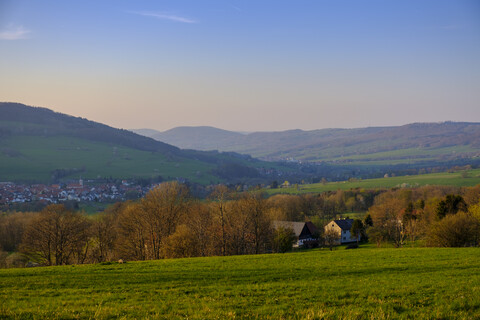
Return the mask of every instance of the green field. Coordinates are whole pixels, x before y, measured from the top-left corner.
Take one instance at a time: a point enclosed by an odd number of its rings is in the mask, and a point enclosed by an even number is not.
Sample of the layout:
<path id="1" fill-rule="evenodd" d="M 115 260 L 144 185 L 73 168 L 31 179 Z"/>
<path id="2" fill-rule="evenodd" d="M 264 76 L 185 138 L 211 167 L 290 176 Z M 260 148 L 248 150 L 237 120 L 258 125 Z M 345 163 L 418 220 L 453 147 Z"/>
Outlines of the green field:
<path id="1" fill-rule="evenodd" d="M 156 318 L 221 319 L 225 318 L 292 319 L 480 319 L 480 248 L 415 248 L 393 249 L 361 248 L 356 250 L 315 250 L 284 254 L 199 258 L 137 262 L 123 264 L 89 265 L 0 270 L 0 318 L 38 319 L 43 318 L 94 318 L 98 319 L 117 318 Z"/>
<path id="2" fill-rule="evenodd" d="M 437 148 L 411 148 L 377 152 L 371 152 L 367 154 L 362 154 L 362 148 L 369 148 L 363 145 L 353 147 L 356 148 L 349 151 L 350 147 L 344 148 L 329 148 L 330 152 L 327 150 L 318 150 L 317 153 L 324 155 L 323 159 L 318 156 L 314 157 L 315 161 L 339 162 L 351 165 L 386 165 L 409 164 L 427 161 L 433 161 L 440 160 L 445 157 L 454 157 L 459 154 L 471 154 L 479 151 L 478 148 L 462 145 Z M 312 155 L 307 154 L 302 158 L 307 159 L 311 159 Z M 340 154 L 350 154 L 346 156 L 337 156 Z"/>
<path id="3" fill-rule="evenodd" d="M 77 178 L 81 175 L 84 179 L 103 177 L 124 178 L 161 176 L 165 178 L 185 177 L 195 182 L 206 183 L 219 179 L 207 173 L 216 166 L 191 159 L 180 158 L 173 156 L 167 157 L 163 154 L 138 150 L 122 146 L 113 146 L 107 143 L 89 141 L 72 137 L 61 136 L 49 137 L 16 136 L 2 141 L 2 150 L 0 150 L 0 181 L 42 181 L 47 182 L 51 181 L 51 172 L 56 169 L 85 169 L 83 172 L 69 176 L 68 178 Z"/>
<path id="4" fill-rule="evenodd" d="M 272 194 L 285 193 L 289 194 L 310 193 L 319 193 L 328 191 L 345 190 L 360 188 L 367 189 L 424 186 L 428 185 L 449 186 L 474 186 L 480 183 L 480 169 L 466 171 L 466 177 L 464 172 L 447 172 L 418 175 L 393 177 L 373 179 L 369 179 L 352 181 L 330 182 L 323 184 L 319 183 L 313 184 L 307 184 L 267 190 L 267 194 Z"/>

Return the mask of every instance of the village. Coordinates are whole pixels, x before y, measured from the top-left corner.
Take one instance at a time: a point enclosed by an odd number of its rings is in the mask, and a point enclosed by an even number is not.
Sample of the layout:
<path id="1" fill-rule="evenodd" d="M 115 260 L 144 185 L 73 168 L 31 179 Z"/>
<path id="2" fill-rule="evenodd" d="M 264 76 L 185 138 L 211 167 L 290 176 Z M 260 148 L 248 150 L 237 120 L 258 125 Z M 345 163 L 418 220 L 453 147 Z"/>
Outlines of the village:
<path id="1" fill-rule="evenodd" d="M 32 202 L 39 202 L 45 204 L 55 204 L 67 201 L 88 202 L 110 202 L 123 201 L 138 198 L 144 196 L 154 185 L 150 185 L 144 186 L 124 180 L 119 183 L 86 183 L 81 179 L 75 182 L 46 185 L 48 184 L 18 184 L 11 182 L 0 182 L 0 206 L 7 206 L 13 204 L 18 204 Z"/>

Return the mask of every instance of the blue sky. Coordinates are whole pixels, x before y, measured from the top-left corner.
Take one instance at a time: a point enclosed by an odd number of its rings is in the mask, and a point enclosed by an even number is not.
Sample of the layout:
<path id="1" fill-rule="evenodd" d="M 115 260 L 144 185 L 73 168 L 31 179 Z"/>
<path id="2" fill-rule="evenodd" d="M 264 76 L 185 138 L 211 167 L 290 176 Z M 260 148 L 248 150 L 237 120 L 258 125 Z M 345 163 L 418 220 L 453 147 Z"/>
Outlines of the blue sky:
<path id="1" fill-rule="evenodd" d="M 182 125 L 209 125 L 232 130 L 247 131 L 398 125 L 414 122 L 452 121 L 480 121 L 480 1 L 443 0 L 363 1 L 354 0 L 266 1 L 118 1 L 54 1 L 0 0 L 0 101 L 14 101 L 39 106 L 124 128 L 150 128 L 163 130 Z"/>

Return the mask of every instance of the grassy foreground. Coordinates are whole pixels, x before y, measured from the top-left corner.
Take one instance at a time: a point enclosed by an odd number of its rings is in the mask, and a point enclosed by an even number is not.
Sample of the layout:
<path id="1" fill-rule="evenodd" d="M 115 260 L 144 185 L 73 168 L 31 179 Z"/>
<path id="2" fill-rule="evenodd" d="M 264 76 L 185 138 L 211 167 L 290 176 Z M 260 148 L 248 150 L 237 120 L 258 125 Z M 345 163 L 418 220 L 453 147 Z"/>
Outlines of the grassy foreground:
<path id="1" fill-rule="evenodd" d="M 383 319 L 390 318 L 413 319 L 469 319 L 480 318 L 480 248 L 441 249 L 423 248 L 387 249 L 361 248 L 356 250 L 317 250 L 287 254 L 183 259 L 103 265 L 92 265 L 0 270 L 0 318 L 26 318 L 30 319 L 49 318 L 164 318 L 215 319 L 230 318 L 307 319 Z"/>

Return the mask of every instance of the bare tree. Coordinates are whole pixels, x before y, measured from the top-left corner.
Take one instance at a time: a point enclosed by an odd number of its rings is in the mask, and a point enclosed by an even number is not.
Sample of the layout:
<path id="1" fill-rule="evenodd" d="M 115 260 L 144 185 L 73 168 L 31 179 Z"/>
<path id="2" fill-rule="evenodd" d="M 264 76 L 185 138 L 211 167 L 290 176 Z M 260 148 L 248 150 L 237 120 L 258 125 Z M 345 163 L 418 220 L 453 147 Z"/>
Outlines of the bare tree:
<path id="1" fill-rule="evenodd" d="M 329 247 L 330 250 L 333 250 L 333 247 L 339 243 L 340 235 L 338 232 L 333 229 L 329 228 L 325 231 L 324 235 L 324 239 L 325 245 Z"/>
<path id="2" fill-rule="evenodd" d="M 223 185 L 219 185 L 215 187 L 215 188 L 210 197 L 214 201 L 216 210 L 218 215 L 220 219 L 221 229 L 221 233 L 222 255 L 225 256 L 226 254 L 226 230 L 225 232 L 226 224 L 226 203 L 229 198 L 230 200 L 230 192 L 227 186 Z"/>
<path id="3" fill-rule="evenodd" d="M 145 229 L 145 218 L 143 210 L 139 204 L 129 203 L 120 213 L 118 217 L 118 222 L 116 240 L 115 245 L 117 257 L 119 258 L 133 260 L 143 260 L 147 259 L 146 249 L 147 237 Z"/>
<path id="4" fill-rule="evenodd" d="M 152 190 L 137 204 L 131 204 L 119 215 L 118 228 L 118 242 L 117 246 L 123 258 L 139 260 L 152 259 L 160 259 L 162 256 L 162 248 L 163 240 L 174 233 L 178 224 L 182 221 L 183 217 L 188 209 L 189 196 L 187 187 L 177 182 L 167 182 L 161 184 Z"/>
<path id="5" fill-rule="evenodd" d="M 82 214 L 69 211 L 62 205 L 50 205 L 40 212 L 31 222 L 25 231 L 21 247 L 22 252 L 44 264 L 49 265 L 56 265 L 76 263 L 83 263 L 88 253 L 88 248 L 89 230 L 90 224 L 86 217 Z"/>

